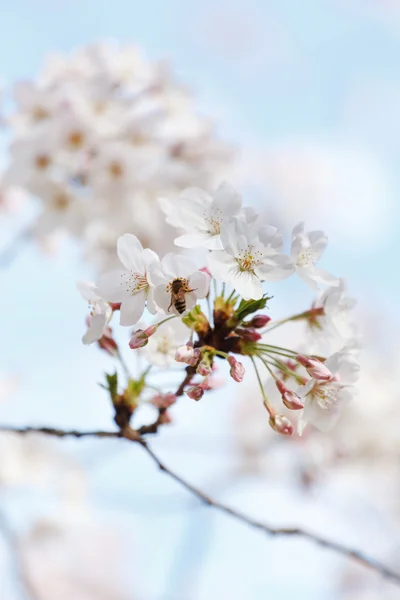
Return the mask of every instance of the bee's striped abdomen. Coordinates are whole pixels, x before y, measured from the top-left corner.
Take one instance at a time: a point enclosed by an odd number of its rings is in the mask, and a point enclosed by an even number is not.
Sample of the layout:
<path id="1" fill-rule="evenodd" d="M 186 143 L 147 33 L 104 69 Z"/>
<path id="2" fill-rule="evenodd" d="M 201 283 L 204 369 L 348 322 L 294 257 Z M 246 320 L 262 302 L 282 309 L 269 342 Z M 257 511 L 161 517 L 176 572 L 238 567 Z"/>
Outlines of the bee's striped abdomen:
<path id="1" fill-rule="evenodd" d="M 186 309 L 186 303 L 185 299 L 181 299 L 183 300 L 179 300 L 175 301 L 174 305 L 179 314 L 182 314 Z"/>

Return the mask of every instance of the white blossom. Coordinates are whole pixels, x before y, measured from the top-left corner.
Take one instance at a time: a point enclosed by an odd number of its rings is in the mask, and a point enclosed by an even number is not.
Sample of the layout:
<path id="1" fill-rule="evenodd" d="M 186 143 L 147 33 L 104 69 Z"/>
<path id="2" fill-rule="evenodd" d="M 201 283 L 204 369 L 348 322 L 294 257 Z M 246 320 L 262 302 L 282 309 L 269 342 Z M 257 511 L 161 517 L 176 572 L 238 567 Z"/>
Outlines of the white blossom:
<path id="1" fill-rule="evenodd" d="M 215 278 L 231 284 L 245 300 L 262 298 L 263 292 L 262 282 L 267 280 L 274 281 L 286 278 L 293 272 L 294 268 L 290 257 L 282 253 L 283 239 L 275 227 L 265 225 L 265 216 L 260 214 L 257 218 L 253 217 L 250 222 L 243 217 L 234 217 L 223 223 L 221 230 L 222 251 L 216 251 L 211 253 L 209 265 L 211 272 Z"/>
<path id="2" fill-rule="evenodd" d="M 211 250 L 222 249 L 222 244 L 220 238 L 221 225 L 225 220 L 238 214 L 241 208 L 241 195 L 224 181 L 212 196 L 202 189 L 193 187 L 185 189 L 179 196 L 175 205 L 169 204 L 164 201 L 162 205 L 171 223 L 176 223 L 185 229 L 187 233 L 175 239 L 175 244 L 182 247 L 189 248 L 203 246 Z M 170 213 L 177 215 L 171 218 Z"/>
<path id="3" fill-rule="evenodd" d="M 346 285 L 344 279 L 339 279 L 337 287 L 330 287 L 323 293 L 318 296 L 314 302 L 312 309 L 316 315 L 311 322 L 313 335 L 331 342 L 331 343 L 336 341 L 343 346 L 343 343 L 360 346 L 359 340 L 355 341 L 357 338 L 357 334 L 351 312 L 357 301 L 347 295 Z"/>
<path id="4" fill-rule="evenodd" d="M 162 259 L 160 264 L 152 264 L 149 271 L 149 278 L 151 283 L 154 288 L 154 300 L 158 308 L 166 314 L 179 314 L 174 304 L 172 293 L 172 284 L 176 279 L 180 279 L 184 290 L 184 297 L 186 310 L 191 310 L 196 304 L 198 299 L 205 298 L 209 290 L 210 277 L 207 274 L 196 269 L 192 262 L 185 257 L 174 253 L 169 253 Z"/>
<path id="5" fill-rule="evenodd" d="M 98 286 L 101 295 L 111 302 L 121 303 L 120 312 L 120 324 L 124 326 L 134 325 L 142 316 L 146 303 L 148 310 L 154 314 L 156 310 L 153 300 L 153 295 L 148 278 L 148 270 L 154 263 L 158 263 L 159 259 L 156 253 L 149 249 L 144 249 L 137 237 L 132 234 L 125 234 L 118 239 L 117 246 L 118 256 L 124 268 L 117 271 L 111 271 L 101 276 Z"/>
<path id="6" fill-rule="evenodd" d="M 158 327 L 157 331 L 149 339 L 148 343 L 143 350 L 143 354 L 150 364 L 161 367 L 167 367 L 175 363 L 175 354 L 178 347 L 188 340 L 190 331 L 182 322 L 180 319 L 173 319 Z"/>
<path id="7" fill-rule="evenodd" d="M 134 231 L 144 245 L 165 252 L 172 238 L 157 202 L 160 195 L 169 198 L 175 205 L 178 193 L 189 186 L 201 185 L 211 190 L 231 161 L 231 152 L 219 142 L 209 121 L 196 115 L 192 100 L 163 65 L 151 62 L 134 46 L 121 47 L 111 44 L 94 44 L 79 49 L 67 56 L 51 56 L 46 66 L 34 81 L 18 82 L 14 88 L 15 111 L 6 119 L 11 133 L 10 161 L 5 172 L 4 184 L 20 186 L 36 197 L 42 210 L 35 232 L 39 243 L 55 229 L 60 229 L 79 240 L 83 249 L 85 258 L 103 269 L 116 266 L 114 247 L 116 240 L 126 231 Z M 68 210 L 54 210 L 54 203 L 49 199 L 51 187 L 67 188 L 74 219 Z"/>
<path id="8" fill-rule="evenodd" d="M 81 281 L 77 283 L 78 289 L 84 299 L 88 301 L 90 310 L 90 314 L 88 320 L 88 328 L 81 341 L 86 345 L 90 345 L 100 339 L 106 331 L 112 315 L 112 310 L 110 304 L 98 295 L 97 291 L 98 291 L 94 283 Z"/>
<path id="9" fill-rule="evenodd" d="M 316 265 L 323 253 L 328 243 L 328 239 L 322 231 L 313 231 L 306 234 L 304 230 L 304 223 L 300 222 L 293 230 L 292 236 L 291 255 L 297 273 L 302 280 L 313 289 L 318 289 L 319 284 L 334 286 L 338 285 L 339 281 L 338 279 L 326 271 L 317 267 Z"/>
<path id="10" fill-rule="evenodd" d="M 360 366 L 355 356 L 344 350 L 336 353 L 329 357 L 325 363 L 326 368 L 332 373 L 332 377 L 329 381 L 324 381 L 312 379 L 304 386 L 299 389 L 299 395 L 304 398 L 304 409 L 301 415 L 298 425 L 300 436 L 309 422 L 322 431 L 329 431 L 336 423 L 344 406 L 351 400 L 355 393 L 354 383 L 358 380 Z"/>

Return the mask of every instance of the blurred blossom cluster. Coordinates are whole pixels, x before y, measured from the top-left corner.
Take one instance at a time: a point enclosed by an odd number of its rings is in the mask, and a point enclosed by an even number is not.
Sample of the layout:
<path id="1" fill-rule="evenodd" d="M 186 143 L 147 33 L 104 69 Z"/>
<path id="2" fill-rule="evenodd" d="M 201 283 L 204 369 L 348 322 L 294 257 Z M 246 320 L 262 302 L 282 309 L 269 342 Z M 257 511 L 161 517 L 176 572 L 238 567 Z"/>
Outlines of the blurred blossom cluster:
<path id="1" fill-rule="evenodd" d="M 127 230 L 134 230 L 143 243 L 162 251 L 169 238 L 157 201 L 160 196 L 168 199 L 189 184 L 199 183 L 210 188 L 231 163 L 232 151 L 216 137 L 213 123 L 197 114 L 192 99 L 184 87 L 176 83 L 165 65 L 151 62 L 134 46 L 121 47 L 108 44 L 97 44 L 81 48 L 66 56 L 51 56 L 45 67 L 35 80 L 17 82 L 13 90 L 15 109 L 5 120 L 11 134 L 10 161 L 4 173 L 0 190 L 0 206 L 8 201 L 10 187 L 17 187 L 39 199 L 40 212 L 32 232 L 39 240 L 64 231 L 79 239 L 89 260 L 103 267 L 115 261 L 114 247 L 117 237 Z"/>

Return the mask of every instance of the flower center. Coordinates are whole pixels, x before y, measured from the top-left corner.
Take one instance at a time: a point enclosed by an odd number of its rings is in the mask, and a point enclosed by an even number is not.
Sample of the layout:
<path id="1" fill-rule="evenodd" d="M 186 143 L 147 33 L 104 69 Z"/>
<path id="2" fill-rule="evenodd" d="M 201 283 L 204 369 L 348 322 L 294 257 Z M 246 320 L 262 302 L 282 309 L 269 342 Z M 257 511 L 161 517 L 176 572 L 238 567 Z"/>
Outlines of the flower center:
<path id="1" fill-rule="evenodd" d="M 124 170 L 123 166 L 120 162 L 116 161 L 112 161 L 108 166 L 108 170 L 110 175 L 112 179 L 118 179 L 122 177 L 124 173 Z"/>
<path id="2" fill-rule="evenodd" d="M 208 228 L 208 233 L 212 235 L 219 235 L 220 233 L 221 224 L 223 220 L 222 212 L 218 208 L 213 208 L 210 213 L 204 212 L 204 219 L 207 224 Z"/>
<path id="3" fill-rule="evenodd" d="M 39 170 L 45 170 L 50 164 L 51 160 L 49 156 L 45 154 L 40 154 L 35 157 L 34 164 L 35 162 L 35 167 Z"/>
<path id="4" fill-rule="evenodd" d="M 58 194 L 57 194 L 53 197 L 52 204 L 55 210 L 63 211 L 67 209 L 69 207 L 70 203 L 70 199 L 66 194 L 60 193 Z"/>
<path id="5" fill-rule="evenodd" d="M 340 387 L 336 385 L 335 386 L 326 384 L 324 385 L 318 385 L 314 387 L 313 393 L 319 406 L 325 410 L 329 410 L 332 406 L 338 402 L 339 398 Z"/>
<path id="6" fill-rule="evenodd" d="M 296 261 L 296 265 L 301 268 L 307 268 L 313 266 L 317 263 L 318 258 L 315 252 L 311 247 L 307 247 L 301 251 Z"/>
<path id="7" fill-rule="evenodd" d="M 259 250 L 255 250 L 254 246 L 250 246 L 245 250 L 241 251 L 236 259 L 239 265 L 241 271 L 253 271 L 255 267 L 262 263 L 262 254 Z"/>
<path id="8" fill-rule="evenodd" d="M 125 289 L 133 295 L 142 290 L 147 290 L 149 286 L 146 276 L 138 273 L 131 272 L 121 273 L 121 285 L 125 287 Z"/>
<path id="9" fill-rule="evenodd" d="M 68 135 L 66 141 L 68 147 L 72 150 L 79 150 L 84 144 L 85 139 L 84 135 L 81 131 L 77 130 L 72 130 Z"/>
<path id="10" fill-rule="evenodd" d="M 169 355 L 169 354 L 171 350 L 171 346 L 170 339 L 165 335 L 160 338 L 160 339 L 157 344 L 157 352 L 164 355 Z"/>

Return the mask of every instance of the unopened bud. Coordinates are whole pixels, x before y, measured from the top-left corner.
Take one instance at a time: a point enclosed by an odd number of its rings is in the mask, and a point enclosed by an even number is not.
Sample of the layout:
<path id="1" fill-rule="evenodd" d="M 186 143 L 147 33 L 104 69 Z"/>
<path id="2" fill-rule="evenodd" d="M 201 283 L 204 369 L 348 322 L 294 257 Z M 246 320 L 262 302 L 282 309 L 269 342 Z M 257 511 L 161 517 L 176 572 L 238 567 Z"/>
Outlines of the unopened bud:
<path id="1" fill-rule="evenodd" d="M 303 366 L 304 366 L 308 373 L 311 377 L 317 380 L 325 381 L 329 381 L 333 376 L 329 369 L 319 360 L 315 358 L 311 358 L 300 355 L 296 355 L 296 360 Z"/>
<path id="2" fill-rule="evenodd" d="M 197 367 L 196 372 L 200 375 L 205 377 L 209 376 L 212 372 L 212 368 L 208 360 L 204 359 L 203 360 L 202 359 Z"/>
<path id="3" fill-rule="evenodd" d="M 250 327 L 246 327 L 248 328 L 240 328 L 236 329 L 236 333 L 240 336 L 246 340 L 253 342 L 257 342 L 261 340 L 262 338 L 261 334 L 257 332 L 254 328 Z"/>
<path id="4" fill-rule="evenodd" d="M 255 315 L 248 324 L 251 327 L 258 329 L 258 328 L 262 328 L 268 324 L 271 320 L 271 319 L 272 318 L 267 315 Z"/>
<path id="5" fill-rule="evenodd" d="M 187 396 L 192 399 L 197 401 L 201 399 L 204 394 L 204 389 L 200 386 L 194 386 L 187 389 L 186 392 Z"/>
<path id="6" fill-rule="evenodd" d="M 152 398 L 151 403 L 154 406 L 159 409 L 166 409 L 173 405 L 176 401 L 177 399 L 176 395 L 170 392 L 168 393 L 163 394 L 161 393 L 156 395 Z"/>
<path id="7" fill-rule="evenodd" d="M 230 371 L 230 375 L 236 382 L 241 383 L 243 380 L 245 373 L 245 369 L 242 363 L 236 360 L 236 358 L 230 355 L 228 358 L 228 362 L 231 368 Z"/>
<path id="8" fill-rule="evenodd" d="M 195 349 L 192 344 L 187 344 L 181 346 L 177 348 L 175 355 L 175 359 L 177 362 L 181 362 L 186 364 L 190 366 L 195 366 L 199 358 L 200 354 L 199 349 Z"/>
<path id="9" fill-rule="evenodd" d="M 270 425 L 273 430 L 282 435 L 289 436 L 293 435 L 294 431 L 293 425 L 289 419 L 283 415 L 275 414 L 270 417 L 269 422 Z"/>
<path id="10" fill-rule="evenodd" d="M 107 327 L 102 337 L 97 342 L 100 348 L 105 351 L 112 356 L 118 356 L 118 346 L 112 335 L 112 331 L 110 327 Z"/>
<path id="11" fill-rule="evenodd" d="M 275 382 L 278 389 L 282 396 L 282 402 L 288 409 L 293 410 L 299 410 L 304 408 L 304 403 L 298 394 L 286 387 L 282 380 L 276 380 Z"/>
<path id="12" fill-rule="evenodd" d="M 147 345 L 148 341 L 148 337 L 144 330 L 138 329 L 139 330 L 135 331 L 131 338 L 129 342 L 129 347 L 132 349 L 138 349 Z"/>

